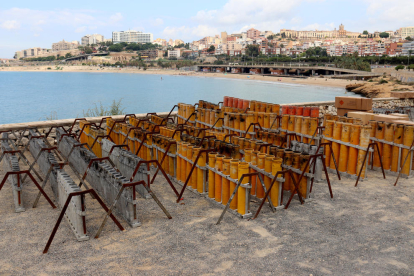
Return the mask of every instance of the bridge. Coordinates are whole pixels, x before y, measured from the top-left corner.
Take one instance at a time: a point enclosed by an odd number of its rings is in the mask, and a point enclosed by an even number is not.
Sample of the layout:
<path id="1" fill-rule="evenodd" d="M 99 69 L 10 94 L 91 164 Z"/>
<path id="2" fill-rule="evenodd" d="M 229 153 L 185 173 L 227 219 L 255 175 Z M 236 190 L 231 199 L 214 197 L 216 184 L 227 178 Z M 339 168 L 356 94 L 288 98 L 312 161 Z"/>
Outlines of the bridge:
<path id="1" fill-rule="evenodd" d="M 79 60 L 86 60 L 90 57 L 88 56 L 105 56 L 109 54 L 109 52 L 104 52 L 100 53 L 84 54 L 80 55 L 71 57 L 64 60 L 62 61 L 66 61 Z"/>
<path id="2" fill-rule="evenodd" d="M 266 64 L 236 64 L 220 65 L 204 65 L 206 64 L 197 65 L 197 71 L 208 72 L 243 74 L 256 74 L 272 76 L 324 76 L 330 78 L 355 79 L 368 79 L 381 76 L 383 74 L 349 69 L 326 66 L 322 66 L 306 64 L 280 63 Z"/>

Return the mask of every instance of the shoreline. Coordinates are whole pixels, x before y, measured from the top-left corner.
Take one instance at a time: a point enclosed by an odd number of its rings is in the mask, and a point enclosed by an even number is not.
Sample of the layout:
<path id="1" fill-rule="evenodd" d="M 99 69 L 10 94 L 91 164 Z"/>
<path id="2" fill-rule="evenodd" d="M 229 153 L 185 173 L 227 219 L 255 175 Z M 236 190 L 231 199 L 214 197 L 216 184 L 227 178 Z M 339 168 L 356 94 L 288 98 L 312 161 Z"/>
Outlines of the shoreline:
<path id="1" fill-rule="evenodd" d="M 345 89 L 346 85 L 351 84 L 365 83 L 364 81 L 333 79 L 311 77 L 304 79 L 299 78 L 279 77 L 252 75 L 245 75 L 226 73 L 207 73 L 190 71 L 190 72 L 175 70 L 153 69 L 148 69 L 145 71 L 141 69 L 133 68 L 113 68 L 104 67 L 103 69 L 95 66 L 58 66 L 63 68 L 63 70 L 47 70 L 48 67 L 53 68 L 53 66 L 38 66 L 22 67 L 4 67 L 0 68 L 0 72 L 65 72 L 88 73 L 107 73 L 140 74 L 160 75 L 179 76 L 209 77 L 213 78 L 234 79 L 256 81 L 276 82 L 282 84 L 313 85 L 311 86 L 333 87 Z"/>

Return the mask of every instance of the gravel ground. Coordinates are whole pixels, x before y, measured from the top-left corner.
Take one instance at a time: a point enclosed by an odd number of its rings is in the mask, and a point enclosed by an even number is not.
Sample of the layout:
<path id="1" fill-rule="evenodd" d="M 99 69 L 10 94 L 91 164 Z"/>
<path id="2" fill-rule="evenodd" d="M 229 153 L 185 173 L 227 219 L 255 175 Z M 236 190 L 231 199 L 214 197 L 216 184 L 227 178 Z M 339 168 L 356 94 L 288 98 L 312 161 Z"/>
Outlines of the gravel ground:
<path id="1" fill-rule="evenodd" d="M 314 200 L 303 205 L 294 200 L 288 210 L 281 210 L 273 213 L 265 206 L 257 220 L 241 220 L 228 212 L 220 225 L 214 225 L 221 213 L 222 209 L 190 191 L 186 191 L 181 204 L 175 204 L 175 195 L 161 175 L 151 187 L 174 218 L 169 221 L 153 200 L 138 199 L 139 216 L 143 226 L 133 229 L 120 219 L 127 231 L 120 232 L 112 222 L 108 222 L 100 238 L 79 243 L 64 219 L 47 254 L 41 254 L 59 214 L 59 209 L 52 209 L 43 196 L 37 208 L 30 208 L 38 191 L 32 183 L 25 184 L 23 197 L 27 211 L 22 213 L 14 213 L 11 185 L 7 183 L 0 193 L 0 275 L 180 275 L 227 274 L 244 275 L 260 274 L 299 275 L 414 275 L 414 228 L 413 179 L 403 179 L 397 187 L 393 186 L 394 176 L 387 176 L 386 180 L 380 178 L 380 173 L 371 171 L 369 175 L 369 181 L 360 182 L 359 187 L 354 189 L 354 180 L 346 179 L 339 181 L 332 174 L 334 199 L 330 198 L 326 184 L 317 184 L 314 188 Z M 103 217 L 104 213 L 97 202 L 86 197 L 88 234 L 93 237 Z M 252 203 L 252 212 L 257 211 L 258 203 Z M 46 192 L 54 199 L 51 189 L 47 185 Z M 1 164 L 0 177 L 5 175 Z"/>

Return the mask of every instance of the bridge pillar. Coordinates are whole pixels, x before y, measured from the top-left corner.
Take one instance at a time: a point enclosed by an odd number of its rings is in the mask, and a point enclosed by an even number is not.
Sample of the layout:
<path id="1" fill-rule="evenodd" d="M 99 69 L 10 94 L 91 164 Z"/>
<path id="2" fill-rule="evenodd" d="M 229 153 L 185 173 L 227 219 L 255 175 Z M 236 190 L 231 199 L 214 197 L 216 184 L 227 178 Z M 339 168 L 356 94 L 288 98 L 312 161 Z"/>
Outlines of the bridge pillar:
<path id="1" fill-rule="evenodd" d="M 299 77 L 300 73 L 300 70 L 298 68 L 297 70 L 297 74 Z"/>
<path id="2" fill-rule="evenodd" d="M 262 76 L 264 74 L 264 70 L 266 69 L 262 68 L 261 71 Z"/>
<path id="3" fill-rule="evenodd" d="M 329 75 L 329 71 L 327 70 L 325 70 L 325 75 Z"/>
<path id="4" fill-rule="evenodd" d="M 286 69 L 284 69 L 284 74 L 287 75 L 288 75 L 288 70 Z"/>
<path id="5" fill-rule="evenodd" d="M 312 76 L 316 75 L 315 74 L 315 70 L 312 70 Z"/>

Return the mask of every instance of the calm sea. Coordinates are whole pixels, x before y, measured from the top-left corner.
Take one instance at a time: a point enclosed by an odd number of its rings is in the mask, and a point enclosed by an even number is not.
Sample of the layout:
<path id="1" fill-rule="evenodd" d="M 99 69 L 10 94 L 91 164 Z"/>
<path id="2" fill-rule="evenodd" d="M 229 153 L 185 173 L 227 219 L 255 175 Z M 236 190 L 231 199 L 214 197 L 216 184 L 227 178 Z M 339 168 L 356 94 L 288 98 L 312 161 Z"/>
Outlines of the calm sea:
<path id="1" fill-rule="evenodd" d="M 52 114 L 61 119 L 83 117 L 83 112 L 100 102 L 107 107 L 112 101 L 121 99 L 126 113 L 140 113 L 169 111 L 177 102 L 194 104 L 200 99 L 216 103 L 222 101 L 224 95 L 275 103 L 291 103 L 317 101 L 331 101 L 337 96 L 346 94 L 346 89 L 300 85 L 275 82 L 198 77 L 159 75 L 124 74 L 116 73 L 80 73 L 58 72 L 0 72 L 0 81 L 1 109 L 0 124 L 37 121 L 44 120 Z"/>

